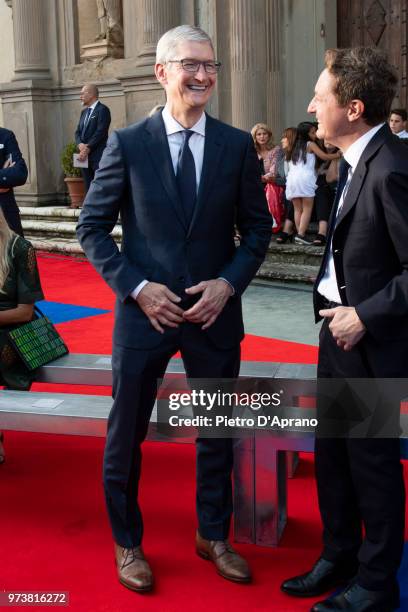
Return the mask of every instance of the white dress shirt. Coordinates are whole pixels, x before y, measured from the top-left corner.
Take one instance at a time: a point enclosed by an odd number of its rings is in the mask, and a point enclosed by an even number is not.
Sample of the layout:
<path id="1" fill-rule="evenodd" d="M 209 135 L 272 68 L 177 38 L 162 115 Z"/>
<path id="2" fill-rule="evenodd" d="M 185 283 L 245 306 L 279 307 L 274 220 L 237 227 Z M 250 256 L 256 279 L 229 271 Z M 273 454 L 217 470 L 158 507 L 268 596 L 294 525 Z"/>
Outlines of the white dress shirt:
<path id="1" fill-rule="evenodd" d="M 183 133 L 185 129 L 182 125 L 177 122 L 171 114 L 167 104 L 162 111 L 162 116 L 165 128 L 175 175 L 176 175 L 178 159 L 180 150 L 183 144 Z M 193 155 L 196 170 L 197 194 L 199 186 L 203 163 L 204 152 L 205 134 L 206 116 L 203 112 L 199 120 L 189 130 L 195 133 L 190 137 L 188 144 Z M 136 299 L 139 293 L 148 282 L 147 280 L 143 280 L 131 293 L 132 298 Z"/>
<path id="2" fill-rule="evenodd" d="M 362 154 L 370 141 L 379 130 L 383 127 L 384 123 L 375 126 L 354 142 L 347 150 L 343 152 L 344 159 L 350 164 L 346 183 L 341 194 L 337 210 L 337 216 L 341 209 L 354 173 Z M 318 292 L 329 301 L 332 301 L 340 304 L 341 302 L 337 281 L 332 250 L 332 242 L 331 240 L 330 250 L 325 272 L 318 286 Z"/>
<path id="3" fill-rule="evenodd" d="M 84 124 L 83 129 L 84 130 L 88 123 L 90 119 L 95 108 L 99 102 L 99 100 L 96 100 L 92 105 L 86 108 L 86 113 L 85 120 Z"/>
<path id="4" fill-rule="evenodd" d="M 396 134 L 399 138 L 408 138 L 408 132 L 406 130 L 402 130 Z"/>

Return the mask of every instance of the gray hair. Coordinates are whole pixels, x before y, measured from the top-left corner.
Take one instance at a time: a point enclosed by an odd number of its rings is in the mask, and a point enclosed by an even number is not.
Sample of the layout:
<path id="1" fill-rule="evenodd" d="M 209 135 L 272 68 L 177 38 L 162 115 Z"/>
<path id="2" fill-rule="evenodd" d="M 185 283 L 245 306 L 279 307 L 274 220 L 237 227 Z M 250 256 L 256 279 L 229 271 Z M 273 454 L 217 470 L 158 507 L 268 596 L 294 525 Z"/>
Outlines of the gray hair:
<path id="1" fill-rule="evenodd" d="M 174 59 L 174 55 L 179 44 L 179 43 L 187 41 L 205 43 L 209 43 L 212 49 L 214 49 L 211 39 L 207 33 L 199 27 L 187 25 L 180 25 L 166 32 L 158 41 L 156 52 L 156 63 L 164 64 L 171 59 Z"/>

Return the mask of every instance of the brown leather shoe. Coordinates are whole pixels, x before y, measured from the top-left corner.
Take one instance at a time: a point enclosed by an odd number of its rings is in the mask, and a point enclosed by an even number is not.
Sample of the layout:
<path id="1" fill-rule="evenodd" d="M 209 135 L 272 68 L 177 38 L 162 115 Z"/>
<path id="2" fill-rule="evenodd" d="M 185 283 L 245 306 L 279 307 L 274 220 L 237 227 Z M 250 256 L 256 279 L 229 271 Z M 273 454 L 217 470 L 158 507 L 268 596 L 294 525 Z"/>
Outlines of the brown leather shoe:
<path id="1" fill-rule="evenodd" d="M 212 561 L 215 565 L 218 573 L 224 578 L 235 582 L 244 583 L 250 582 L 252 578 L 250 569 L 247 563 L 232 547 L 228 540 L 207 540 L 201 537 L 197 530 L 196 537 L 196 552 L 201 558 Z"/>
<path id="2" fill-rule="evenodd" d="M 146 592 L 151 590 L 153 586 L 153 577 L 151 569 L 146 559 L 140 546 L 129 548 L 122 547 L 115 543 L 115 557 L 119 580 L 124 586 L 134 591 L 141 592 Z"/>

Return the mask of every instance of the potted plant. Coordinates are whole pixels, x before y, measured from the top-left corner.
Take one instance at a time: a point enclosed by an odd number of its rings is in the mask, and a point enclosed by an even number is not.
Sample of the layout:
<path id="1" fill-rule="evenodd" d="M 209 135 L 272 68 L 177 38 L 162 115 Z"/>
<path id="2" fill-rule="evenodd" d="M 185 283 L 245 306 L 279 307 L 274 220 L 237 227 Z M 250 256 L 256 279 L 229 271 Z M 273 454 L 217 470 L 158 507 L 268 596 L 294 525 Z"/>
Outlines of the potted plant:
<path id="1" fill-rule="evenodd" d="M 77 208 L 81 207 L 85 196 L 85 185 L 79 168 L 73 166 L 73 154 L 78 153 L 77 146 L 74 142 L 71 142 L 66 145 L 63 150 L 61 156 L 61 162 L 63 171 L 65 175 L 65 181 L 71 201 L 71 208 Z"/>

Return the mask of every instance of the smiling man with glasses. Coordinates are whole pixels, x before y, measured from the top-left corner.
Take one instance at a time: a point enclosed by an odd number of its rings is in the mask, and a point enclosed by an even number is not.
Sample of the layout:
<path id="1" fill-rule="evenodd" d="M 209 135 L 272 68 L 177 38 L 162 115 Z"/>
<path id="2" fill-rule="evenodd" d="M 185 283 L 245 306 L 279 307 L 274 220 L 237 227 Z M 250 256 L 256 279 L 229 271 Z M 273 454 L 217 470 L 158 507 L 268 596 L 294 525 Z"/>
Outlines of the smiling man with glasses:
<path id="1" fill-rule="evenodd" d="M 78 236 L 89 259 L 116 293 L 117 301 L 112 362 L 114 401 L 109 420 L 104 462 L 104 482 L 108 510 L 115 542 L 115 554 L 119 580 L 126 587 L 139 592 L 150 590 L 153 585 L 152 573 L 141 547 L 143 524 L 137 497 L 141 465 L 141 445 L 145 437 L 155 400 L 157 380 L 162 378 L 170 358 L 180 350 L 188 378 L 236 378 L 240 365 L 240 343 L 244 335 L 241 304 L 241 296 L 262 262 L 270 241 L 272 224 L 260 178 L 258 161 L 250 134 L 222 123 L 203 112 L 216 85 L 220 63 L 215 60 L 211 39 L 200 28 L 181 25 L 163 35 L 157 46 L 155 74 L 166 93 L 167 102 L 163 111 L 111 135 L 97 174 L 85 201 L 78 227 Z M 213 562 L 222 577 L 235 582 L 250 582 L 251 574 L 247 563 L 231 546 L 228 539 L 232 509 L 231 471 L 233 462 L 232 441 L 228 439 L 197 438 L 197 519 L 196 550 L 198 555 Z M 123 241 L 120 252 L 110 234 L 120 214 L 122 219 Z M 234 219 L 242 238 L 237 249 L 234 243 Z M 163 507 L 163 539 L 165 543 L 167 521 Z M 172 551 L 163 550 L 163 555 L 171 559 Z"/>

